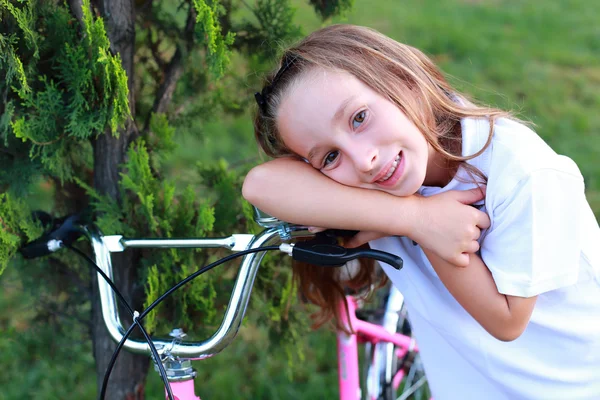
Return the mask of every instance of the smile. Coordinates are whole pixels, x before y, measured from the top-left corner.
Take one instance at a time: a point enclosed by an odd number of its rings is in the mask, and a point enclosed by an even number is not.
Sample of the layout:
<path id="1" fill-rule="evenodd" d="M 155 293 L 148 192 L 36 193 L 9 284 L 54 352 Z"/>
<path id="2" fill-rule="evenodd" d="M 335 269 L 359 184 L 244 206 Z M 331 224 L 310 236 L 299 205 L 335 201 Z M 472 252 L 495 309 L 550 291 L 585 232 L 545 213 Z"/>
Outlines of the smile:
<path id="1" fill-rule="evenodd" d="M 380 179 L 376 182 L 383 182 L 390 178 L 396 169 L 400 160 L 401 157 L 399 153 L 394 160 L 391 167 L 383 178 Z"/>
<path id="2" fill-rule="evenodd" d="M 373 182 L 379 185 L 388 186 L 395 184 L 398 181 L 402 174 L 404 167 L 402 152 L 400 152 L 389 165 L 386 170 L 382 170 Z"/>

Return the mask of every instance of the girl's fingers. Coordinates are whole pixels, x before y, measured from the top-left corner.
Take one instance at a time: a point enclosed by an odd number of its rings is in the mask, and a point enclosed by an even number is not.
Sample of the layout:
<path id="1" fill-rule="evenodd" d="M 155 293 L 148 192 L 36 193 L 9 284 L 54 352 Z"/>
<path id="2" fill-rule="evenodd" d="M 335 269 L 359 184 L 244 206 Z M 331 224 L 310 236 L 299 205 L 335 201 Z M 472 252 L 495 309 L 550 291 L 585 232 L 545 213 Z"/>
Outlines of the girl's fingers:
<path id="1" fill-rule="evenodd" d="M 485 213 L 481 211 L 478 211 L 477 216 L 477 226 L 481 229 L 486 229 L 490 227 L 491 222 L 489 216 Z"/>
<path id="2" fill-rule="evenodd" d="M 327 228 L 319 227 L 310 226 L 309 228 L 308 226 L 308 231 L 312 233 L 318 233 L 327 230 Z"/>
<path id="3" fill-rule="evenodd" d="M 464 204 L 470 205 L 479 202 L 485 198 L 486 188 L 485 186 L 467 190 L 456 190 L 453 195 L 455 199 Z"/>
<path id="4" fill-rule="evenodd" d="M 469 264 L 470 258 L 469 253 L 462 253 L 452 262 L 450 262 L 458 267 L 467 267 Z"/>
<path id="5" fill-rule="evenodd" d="M 480 247 L 479 243 L 475 240 L 474 240 L 470 242 L 470 243 L 467 250 L 468 253 L 473 253 L 473 254 L 479 251 Z"/>
<path id="6" fill-rule="evenodd" d="M 476 241 L 480 238 L 481 234 L 481 229 L 478 229 L 480 228 L 476 226 L 474 230 L 472 240 Z"/>

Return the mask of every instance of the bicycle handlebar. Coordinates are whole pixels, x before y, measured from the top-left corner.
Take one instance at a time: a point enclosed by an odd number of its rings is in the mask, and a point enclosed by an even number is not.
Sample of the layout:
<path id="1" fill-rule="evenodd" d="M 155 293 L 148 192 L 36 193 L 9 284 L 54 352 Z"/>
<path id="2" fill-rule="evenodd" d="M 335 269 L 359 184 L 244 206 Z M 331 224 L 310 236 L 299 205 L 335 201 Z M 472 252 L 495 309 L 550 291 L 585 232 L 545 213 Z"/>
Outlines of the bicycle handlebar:
<path id="1" fill-rule="evenodd" d="M 268 227 L 258 235 L 236 234 L 226 238 L 198 239 L 126 239 L 119 235 L 104 236 L 94 224 L 84 225 L 77 216 L 71 216 L 64 219 L 52 221 L 54 229 L 37 240 L 26 245 L 20 250 L 26 258 L 31 258 L 46 255 L 58 249 L 61 241 L 69 245 L 83 234 L 91 243 L 96 263 L 109 279 L 113 280 L 113 270 L 110 253 L 123 251 L 127 248 L 227 248 L 233 251 L 256 249 L 282 242 L 295 237 L 315 236 L 304 227 L 280 222 L 276 224 L 270 221 Z M 177 339 L 151 339 L 159 354 L 190 359 L 200 359 L 210 357 L 218 353 L 230 344 L 238 332 L 244 317 L 257 271 L 265 252 L 259 251 L 243 257 L 221 325 L 210 338 L 199 342 L 182 342 Z M 318 238 L 297 244 L 283 244 L 280 249 L 300 260 L 322 265 L 337 266 L 360 256 L 374 258 L 387 263 L 398 269 L 402 268 L 402 259 L 392 254 L 373 250 L 346 249 L 336 245 L 332 235 L 317 234 Z M 103 318 L 110 335 L 116 342 L 120 342 L 127 331 L 123 326 L 118 310 L 115 293 L 98 272 L 98 282 Z M 144 341 L 128 338 L 124 343 L 124 348 L 133 353 L 151 355 L 150 345 Z"/>
<path id="2" fill-rule="evenodd" d="M 217 331 L 208 339 L 200 342 L 189 342 L 179 343 L 175 340 L 169 339 L 153 339 L 153 343 L 159 352 L 167 352 L 171 355 L 191 359 L 201 359 L 213 356 L 230 344 L 240 327 L 247 307 L 257 270 L 264 255 L 264 251 L 244 256 L 221 324 Z M 230 238 L 214 239 L 147 239 L 118 241 L 128 247 L 191 247 L 206 248 L 227 247 L 237 250 L 236 240 L 245 240 L 249 242 L 245 248 L 252 249 L 265 246 L 279 241 L 279 234 L 277 228 L 268 228 L 257 236 L 247 235 L 234 235 Z M 117 342 L 121 340 L 126 331 L 121 323 L 114 293 L 106 282 L 100 276 L 98 279 L 103 317 L 111 337 Z M 114 245 L 116 238 L 109 236 L 102 236 L 99 230 L 93 226 L 88 226 L 85 234 L 91 241 L 96 261 L 99 267 L 112 279 L 112 266 L 110 253 L 116 251 L 123 251 L 117 249 L 110 251 L 108 243 Z M 150 349 L 148 343 L 134 339 L 128 339 L 124 345 L 127 350 L 139 354 L 150 354 Z M 305 236 L 309 234 L 306 228 L 290 226 L 292 236 Z"/>

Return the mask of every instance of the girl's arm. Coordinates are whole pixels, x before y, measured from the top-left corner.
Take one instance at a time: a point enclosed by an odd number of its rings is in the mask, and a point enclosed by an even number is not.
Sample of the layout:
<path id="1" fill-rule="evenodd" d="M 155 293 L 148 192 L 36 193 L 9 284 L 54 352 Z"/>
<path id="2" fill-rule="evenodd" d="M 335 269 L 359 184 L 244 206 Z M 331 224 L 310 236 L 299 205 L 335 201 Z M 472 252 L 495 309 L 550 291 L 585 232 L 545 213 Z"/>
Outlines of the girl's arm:
<path id="1" fill-rule="evenodd" d="M 477 251 L 478 247 L 477 240 L 480 230 L 489 226 L 489 219 L 486 214 L 464 204 L 471 204 L 483 198 L 481 191 L 448 192 L 426 198 L 413 196 L 397 197 L 375 190 L 359 189 L 342 185 L 328 178 L 304 162 L 288 158 L 282 158 L 267 162 L 252 169 L 244 180 L 243 196 L 251 203 L 275 217 L 289 222 L 310 226 L 322 226 L 333 228 L 382 232 L 386 234 L 407 236 L 454 265 L 467 266 L 469 259 L 467 253 Z"/>
<path id="2" fill-rule="evenodd" d="M 536 302 L 537 296 L 526 298 L 500 294 L 489 270 L 480 257 L 471 253 L 468 268 L 457 268 L 437 256 L 430 251 L 423 249 L 436 272 L 448 290 L 464 309 L 487 331 L 496 338 L 503 341 L 512 341 L 519 337 L 527 326 Z"/>

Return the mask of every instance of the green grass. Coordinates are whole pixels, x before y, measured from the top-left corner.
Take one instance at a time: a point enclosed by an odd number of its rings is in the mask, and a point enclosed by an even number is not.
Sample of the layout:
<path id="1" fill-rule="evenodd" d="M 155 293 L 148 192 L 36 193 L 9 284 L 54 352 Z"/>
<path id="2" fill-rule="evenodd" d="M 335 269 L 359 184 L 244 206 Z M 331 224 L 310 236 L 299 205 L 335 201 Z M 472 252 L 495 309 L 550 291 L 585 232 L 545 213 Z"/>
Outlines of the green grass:
<path id="1" fill-rule="evenodd" d="M 534 122 L 540 135 L 558 152 L 569 156 L 577 162 L 586 180 L 588 198 L 596 214 L 600 215 L 600 78 L 600 9 L 594 1 L 574 0 L 535 1 L 499 0 L 380 0 L 376 1 L 356 0 L 353 12 L 335 21 L 371 26 L 402 42 L 418 47 L 434 58 L 459 88 L 486 103 L 517 111 L 520 117 Z M 310 345 L 303 362 L 295 364 L 291 379 L 284 351 L 269 347 L 266 332 L 246 325 L 233 345 L 214 358 L 196 363 L 200 378 L 198 393 L 205 399 L 299 399 L 336 398 L 335 339 L 330 332 L 319 332 L 309 336 Z M 93 398 L 94 391 L 89 343 L 80 342 L 79 353 L 68 353 L 64 347 L 66 340 L 36 325 L 34 331 L 29 317 L 35 298 L 18 290 L 18 284 L 6 273 L 0 281 L 0 366 L 0 400 L 9 400 L 35 396 L 40 399 L 60 399 L 72 392 L 74 398 Z M 187 168 L 197 161 L 224 158 L 234 165 L 257 155 L 248 115 L 200 125 L 201 139 L 194 139 L 191 135 L 181 140 L 179 153 L 170 160 L 172 172 L 185 181 Z M 297 1 L 298 15 L 305 33 L 318 28 L 321 24 L 304 2 Z M 156 373 L 150 372 L 148 399 L 162 399 L 160 384 Z M 260 313 L 250 305 L 250 312 Z"/>

